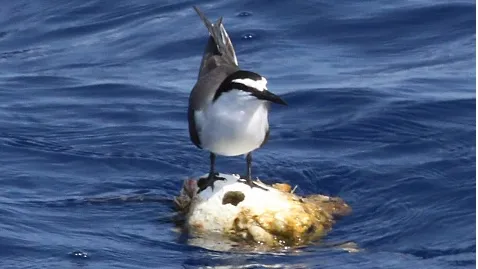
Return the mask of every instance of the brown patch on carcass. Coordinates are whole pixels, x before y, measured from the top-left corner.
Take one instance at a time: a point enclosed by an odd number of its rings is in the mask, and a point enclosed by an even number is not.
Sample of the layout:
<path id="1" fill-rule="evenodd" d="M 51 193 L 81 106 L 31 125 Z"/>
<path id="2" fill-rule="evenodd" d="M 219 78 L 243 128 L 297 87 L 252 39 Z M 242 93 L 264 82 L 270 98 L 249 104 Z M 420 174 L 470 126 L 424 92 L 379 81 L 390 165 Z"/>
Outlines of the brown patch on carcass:
<path id="1" fill-rule="evenodd" d="M 229 191 L 223 195 L 222 203 L 223 205 L 227 204 L 231 204 L 235 206 L 236 206 L 245 199 L 245 196 L 243 192 L 237 191 Z"/>

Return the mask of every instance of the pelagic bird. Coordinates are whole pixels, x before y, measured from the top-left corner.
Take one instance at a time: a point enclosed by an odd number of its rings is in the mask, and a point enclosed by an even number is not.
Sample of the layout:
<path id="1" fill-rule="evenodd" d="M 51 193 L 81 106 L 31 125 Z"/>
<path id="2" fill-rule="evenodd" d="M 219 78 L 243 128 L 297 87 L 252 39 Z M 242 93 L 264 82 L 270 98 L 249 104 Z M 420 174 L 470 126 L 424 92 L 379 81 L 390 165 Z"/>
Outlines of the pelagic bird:
<path id="1" fill-rule="evenodd" d="M 189 132 L 191 140 L 198 148 L 210 151 L 210 168 L 208 176 L 199 187 L 199 192 L 209 187 L 213 188 L 215 180 L 223 180 L 215 170 L 215 163 L 216 155 L 227 156 L 236 156 L 246 154 L 247 172 L 245 178 L 245 183 L 252 187 L 261 187 L 251 180 L 252 152 L 265 144 L 268 139 L 269 133 L 268 112 L 270 103 L 287 105 L 280 97 L 270 92 L 267 88 L 267 79 L 255 72 L 240 69 L 233 45 L 223 25 L 221 16 L 215 23 L 211 23 L 199 8 L 194 6 L 195 10 L 209 31 L 209 38 L 205 48 L 199 70 L 198 79 L 190 94 L 188 112 Z"/>

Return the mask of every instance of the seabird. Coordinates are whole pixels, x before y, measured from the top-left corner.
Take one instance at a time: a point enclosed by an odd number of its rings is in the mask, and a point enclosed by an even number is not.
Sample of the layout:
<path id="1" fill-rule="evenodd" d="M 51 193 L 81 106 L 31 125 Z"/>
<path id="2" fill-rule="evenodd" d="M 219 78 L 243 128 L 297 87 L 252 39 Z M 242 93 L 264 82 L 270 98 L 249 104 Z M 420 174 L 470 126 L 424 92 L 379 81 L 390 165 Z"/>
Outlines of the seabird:
<path id="1" fill-rule="evenodd" d="M 209 37 L 200 66 L 197 81 L 192 90 L 189 97 L 188 118 L 190 139 L 198 148 L 210 151 L 210 170 L 207 178 L 199 180 L 199 192 L 210 186 L 213 190 L 215 180 L 224 180 L 215 170 L 215 163 L 216 155 L 231 156 L 246 155 L 247 171 L 245 178 L 245 183 L 252 187 L 261 187 L 252 181 L 251 174 L 252 152 L 265 144 L 269 136 L 268 112 L 270 103 L 287 105 L 280 97 L 267 90 L 267 79 L 255 72 L 240 69 L 232 43 L 222 23 L 223 17 L 219 18 L 215 23 L 211 23 L 199 8 L 194 6 L 195 10 L 209 31 Z"/>

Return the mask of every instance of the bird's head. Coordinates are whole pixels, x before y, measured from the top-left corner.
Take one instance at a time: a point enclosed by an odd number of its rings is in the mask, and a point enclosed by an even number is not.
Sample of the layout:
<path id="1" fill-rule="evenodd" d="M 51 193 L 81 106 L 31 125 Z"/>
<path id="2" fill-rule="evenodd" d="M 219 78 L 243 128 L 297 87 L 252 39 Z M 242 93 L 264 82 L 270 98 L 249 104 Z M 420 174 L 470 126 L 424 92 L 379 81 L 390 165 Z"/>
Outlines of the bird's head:
<path id="1" fill-rule="evenodd" d="M 284 105 L 288 104 L 278 96 L 268 90 L 267 85 L 267 79 L 256 73 L 250 71 L 240 70 L 235 72 L 230 75 L 224 80 L 214 96 L 214 101 L 219 98 L 221 94 L 232 90 L 238 90 L 243 91 L 248 94 L 255 97 L 260 100 L 268 101 L 274 103 Z"/>

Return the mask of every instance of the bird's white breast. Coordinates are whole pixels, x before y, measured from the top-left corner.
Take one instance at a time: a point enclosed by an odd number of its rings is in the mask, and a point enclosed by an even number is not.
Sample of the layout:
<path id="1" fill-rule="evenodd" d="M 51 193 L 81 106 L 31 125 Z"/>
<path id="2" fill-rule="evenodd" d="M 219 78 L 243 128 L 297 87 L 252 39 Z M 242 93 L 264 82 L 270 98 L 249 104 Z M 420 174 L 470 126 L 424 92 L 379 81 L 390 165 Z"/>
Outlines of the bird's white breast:
<path id="1" fill-rule="evenodd" d="M 198 132 L 202 147 L 216 154 L 227 156 L 233 156 L 245 154 L 259 147 L 262 143 L 265 137 L 268 127 L 268 108 L 266 102 L 258 99 L 250 95 L 246 92 L 238 90 L 232 90 L 222 94 L 215 102 L 200 111 L 195 111 L 195 119 Z"/>

